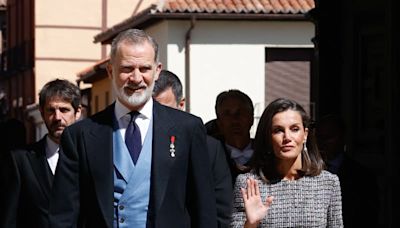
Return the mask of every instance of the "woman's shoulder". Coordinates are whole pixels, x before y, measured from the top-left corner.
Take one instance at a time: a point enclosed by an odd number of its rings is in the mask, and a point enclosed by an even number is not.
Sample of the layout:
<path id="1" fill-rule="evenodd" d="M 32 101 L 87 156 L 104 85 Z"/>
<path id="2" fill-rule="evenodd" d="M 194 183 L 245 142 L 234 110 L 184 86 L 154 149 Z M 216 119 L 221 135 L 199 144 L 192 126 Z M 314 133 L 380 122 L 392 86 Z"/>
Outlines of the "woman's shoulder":
<path id="1" fill-rule="evenodd" d="M 239 174 L 237 177 L 237 179 L 244 180 L 248 179 L 249 178 L 259 179 L 259 177 L 256 173 L 255 170 L 251 170 L 248 172 Z"/>
<path id="2" fill-rule="evenodd" d="M 322 178 L 331 179 L 338 179 L 338 176 L 337 175 L 326 170 L 322 170 L 319 176 Z"/>
<path id="3" fill-rule="evenodd" d="M 236 179 L 236 185 L 241 185 L 245 184 L 247 179 L 250 178 L 252 178 L 256 180 L 261 180 L 261 179 L 254 170 L 250 170 L 249 172 L 243 173 L 238 175 Z"/>
<path id="4" fill-rule="evenodd" d="M 337 175 L 325 170 L 322 170 L 320 174 L 314 177 L 321 181 L 332 184 L 334 185 L 339 184 L 339 179 Z"/>

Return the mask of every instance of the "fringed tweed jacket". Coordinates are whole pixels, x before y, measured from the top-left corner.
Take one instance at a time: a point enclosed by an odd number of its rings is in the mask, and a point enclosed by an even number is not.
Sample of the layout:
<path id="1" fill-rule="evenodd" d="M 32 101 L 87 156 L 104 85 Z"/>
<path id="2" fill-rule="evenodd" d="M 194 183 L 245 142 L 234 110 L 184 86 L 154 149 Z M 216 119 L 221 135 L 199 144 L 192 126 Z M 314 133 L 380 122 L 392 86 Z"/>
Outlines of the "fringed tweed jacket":
<path id="1" fill-rule="evenodd" d="M 282 180 L 274 181 L 267 183 L 253 172 L 244 174 L 240 174 L 237 178 L 234 190 L 233 214 L 232 215 L 231 227 L 238 227 L 243 228 L 246 218 L 243 200 L 240 188 L 246 188 L 246 179 L 252 177 L 258 181 L 262 200 L 265 201 L 267 195 L 274 197 L 272 204 L 266 216 L 261 222 L 259 227 L 343 227 L 340 183 L 337 176 L 326 171 L 322 171 L 320 175 L 312 177 L 306 176 L 294 181 Z"/>

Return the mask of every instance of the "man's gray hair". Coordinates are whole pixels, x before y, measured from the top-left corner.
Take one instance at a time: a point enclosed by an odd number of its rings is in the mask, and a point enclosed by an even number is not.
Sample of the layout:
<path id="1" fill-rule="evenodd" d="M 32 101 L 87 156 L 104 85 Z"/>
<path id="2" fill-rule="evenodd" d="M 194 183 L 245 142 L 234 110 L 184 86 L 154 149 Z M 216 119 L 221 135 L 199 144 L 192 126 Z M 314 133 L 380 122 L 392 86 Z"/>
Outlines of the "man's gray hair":
<path id="1" fill-rule="evenodd" d="M 135 44 L 142 44 L 146 42 L 149 42 L 152 46 L 154 50 L 155 54 L 155 58 L 154 61 L 158 63 L 159 58 L 158 49 L 158 45 L 154 38 L 146 34 L 143 30 L 137 29 L 129 29 L 119 33 L 113 40 L 111 45 L 110 58 L 110 62 L 112 63 L 115 58 L 116 53 L 120 44 L 122 43 Z"/>

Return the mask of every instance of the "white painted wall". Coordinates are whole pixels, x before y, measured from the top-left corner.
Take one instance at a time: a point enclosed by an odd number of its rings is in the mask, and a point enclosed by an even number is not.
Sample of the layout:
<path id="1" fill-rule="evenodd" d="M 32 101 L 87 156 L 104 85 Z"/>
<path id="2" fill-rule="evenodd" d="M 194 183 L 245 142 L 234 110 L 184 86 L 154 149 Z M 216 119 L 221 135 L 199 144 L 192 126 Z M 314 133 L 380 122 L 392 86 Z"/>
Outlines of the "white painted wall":
<path id="1" fill-rule="evenodd" d="M 190 53 L 191 93 L 191 108 L 190 112 L 202 118 L 204 122 L 215 118 L 214 106 L 216 97 L 220 92 L 230 89 L 238 89 L 249 95 L 253 101 L 256 118 L 260 116 L 264 108 L 265 51 L 265 47 L 312 47 L 311 40 L 314 36 L 314 25 L 310 22 L 293 22 L 245 21 L 241 22 L 235 21 L 197 21 L 191 35 L 192 41 Z M 188 21 L 169 20 L 158 24 L 147 31 L 155 36 L 161 47 L 161 53 L 165 50 L 167 54 L 166 59 L 162 58 L 164 68 L 176 73 L 185 85 L 185 35 L 190 26 Z"/>

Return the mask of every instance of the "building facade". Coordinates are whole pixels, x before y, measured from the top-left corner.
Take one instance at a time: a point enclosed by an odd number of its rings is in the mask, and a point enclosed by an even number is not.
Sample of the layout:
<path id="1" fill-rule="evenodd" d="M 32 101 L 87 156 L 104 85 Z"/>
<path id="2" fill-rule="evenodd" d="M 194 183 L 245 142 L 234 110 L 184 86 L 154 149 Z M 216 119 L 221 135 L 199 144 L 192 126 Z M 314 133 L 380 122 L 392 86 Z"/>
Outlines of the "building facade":
<path id="1" fill-rule="evenodd" d="M 46 82 L 58 78 L 66 79 L 75 82 L 77 78 L 77 73 L 88 65 L 93 64 L 106 57 L 107 53 L 106 48 L 93 43 L 93 36 L 103 31 L 109 26 L 133 14 L 135 10 L 142 10 L 141 0 L 122 0 L 118 1 L 96 0 L 81 1 L 77 0 L 65 1 L 39 0 L 8 0 L 5 9 L 4 25 L 1 30 L 2 34 L 0 81 L 0 88 L 5 95 L 5 101 L 7 109 L 5 118 L 16 118 L 24 121 L 28 129 L 28 142 L 36 141 L 46 133 L 46 129 L 43 124 L 38 109 L 38 92 Z M 85 85 L 81 85 L 83 90 L 87 89 Z M 127 5 L 136 7 L 126 7 Z"/>
<path id="2" fill-rule="evenodd" d="M 238 89 L 251 96 L 256 111 L 255 115 L 256 123 L 266 104 L 279 96 L 289 97 L 298 100 L 306 106 L 308 110 L 312 110 L 312 103 L 310 99 L 311 67 L 314 46 L 312 40 L 315 34 L 314 24 L 306 17 L 305 13 L 314 7 L 313 1 L 308 1 L 310 4 L 303 8 L 287 10 L 283 6 L 269 9 L 265 6 L 258 8 L 254 5 L 242 10 L 238 4 L 228 10 L 228 5 L 222 4 L 213 8 L 209 5 L 201 5 L 191 6 L 195 1 L 182 1 L 188 4 L 175 7 L 176 1 L 164 1 L 163 4 L 155 4 L 139 13 L 128 18 L 94 37 L 95 41 L 107 46 L 119 32 L 129 28 L 142 28 L 159 42 L 160 58 L 164 68 L 176 73 L 184 85 L 186 101 L 186 111 L 201 117 L 205 123 L 215 117 L 215 99 L 220 92 L 231 89 Z M 110 85 L 105 76 L 105 62 L 101 62 L 80 73 L 81 81 L 92 84 L 92 103 L 91 107 L 94 112 L 100 110 L 114 100 Z M 289 71 L 289 65 L 295 66 L 295 70 Z M 303 86 L 298 88 L 298 82 L 304 82 Z M 254 134 L 256 125 L 255 123 L 252 130 Z M 287 56 L 298 56 L 291 59 Z M 279 73 L 285 71 L 285 76 Z"/>

